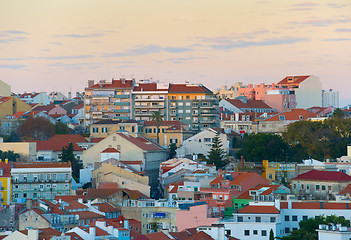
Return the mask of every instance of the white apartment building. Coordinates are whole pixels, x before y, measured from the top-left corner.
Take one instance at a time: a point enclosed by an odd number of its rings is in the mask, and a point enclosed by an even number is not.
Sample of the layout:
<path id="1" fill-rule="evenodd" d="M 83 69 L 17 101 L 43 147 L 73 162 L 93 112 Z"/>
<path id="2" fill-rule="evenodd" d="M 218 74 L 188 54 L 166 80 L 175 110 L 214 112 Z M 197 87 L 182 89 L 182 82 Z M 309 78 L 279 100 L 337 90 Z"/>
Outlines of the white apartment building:
<path id="1" fill-rule="evenodd" d="M 334 89 L 331 89 L 327 90 L 322 90 L 322 107 L 327 107 L 331 106 L 335 108 L 339 108 L 339 91 L 333 90 Z"/>

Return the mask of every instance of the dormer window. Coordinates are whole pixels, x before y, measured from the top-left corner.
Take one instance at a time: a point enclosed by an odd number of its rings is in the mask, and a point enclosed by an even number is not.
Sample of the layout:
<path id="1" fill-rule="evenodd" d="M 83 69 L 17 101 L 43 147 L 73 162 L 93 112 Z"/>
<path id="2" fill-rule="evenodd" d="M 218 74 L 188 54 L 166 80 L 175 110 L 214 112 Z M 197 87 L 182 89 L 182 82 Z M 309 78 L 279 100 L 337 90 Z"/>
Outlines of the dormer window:
<path id="1" fill-rule="evenodd" d="M 285 120 L 285 115 L 279 115 L 279 120 L 281 121 L 285 121 L 286 119 Z"/>

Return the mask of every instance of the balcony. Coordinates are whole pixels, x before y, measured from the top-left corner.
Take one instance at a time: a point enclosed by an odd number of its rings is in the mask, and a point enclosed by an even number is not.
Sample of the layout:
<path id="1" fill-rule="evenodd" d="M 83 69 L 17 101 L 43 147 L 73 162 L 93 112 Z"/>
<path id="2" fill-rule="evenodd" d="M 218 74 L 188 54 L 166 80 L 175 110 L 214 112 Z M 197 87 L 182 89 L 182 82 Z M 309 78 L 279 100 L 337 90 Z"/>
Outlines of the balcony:
<path id="1" fill-rule="evenodd" d="M 116 98 L 130 98 L 130 95 L 124 95 L 126 94 L 122 95 L 117 95 L 113 96 Z"/>
<path id="2" fill-rule="evenodd" d="M 138 112 L 134 114 L 136 115 L 134 116 L 150 116 L 153 114 L 149 112 Z"/>
<path id="3" fill-rule="evenodd" d="M 202 116 L 213 116 L 217 114 L 213 112 L 212 112 L 203 112 L 199 114 Z"/>
<path id="4" fill-rule="evenodd" d="M 114 105 L 117 106 L 129 106 L 130 104 L 130 102 L 114 102 Z"/>
<path id="5" fill-rule="evenodd" d="M 144 99 L 136 98 L 135 101 L 163 101 L 166 99 L 156 98 Z"/>
<path id="6" fill-rule="evenodd" d="M 124 120 L 130 120 L 130 117 L 126 116 L 117 116 L 113 119 Z"/>
<path id="7" fill-rule="evenodd" d="M 164 108 L 164 105 L 149 105 L 151 106 L 145 105 L 136 105 L 135 108 L 156 108 L 156 109 L 160 108 Z"/>
<path id="8" fill-rule="evenodd" d="M 130 111 L 130 109 L 115 109 L 114 112 L 117 113 L 129 113 Z"/>

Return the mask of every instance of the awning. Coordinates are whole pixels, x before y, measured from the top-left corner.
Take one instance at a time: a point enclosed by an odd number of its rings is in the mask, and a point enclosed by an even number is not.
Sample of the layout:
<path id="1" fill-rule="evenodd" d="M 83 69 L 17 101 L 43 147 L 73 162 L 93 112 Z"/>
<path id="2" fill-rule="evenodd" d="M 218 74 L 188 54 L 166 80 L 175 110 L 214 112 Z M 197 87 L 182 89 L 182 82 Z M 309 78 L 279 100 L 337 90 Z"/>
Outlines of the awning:
<path id="1" fill-rule="evenodd" d="M 165 217 L 165 213 L 160 212 L 156 212 L 154 215 L 155 218 L 164 217 Z"/>

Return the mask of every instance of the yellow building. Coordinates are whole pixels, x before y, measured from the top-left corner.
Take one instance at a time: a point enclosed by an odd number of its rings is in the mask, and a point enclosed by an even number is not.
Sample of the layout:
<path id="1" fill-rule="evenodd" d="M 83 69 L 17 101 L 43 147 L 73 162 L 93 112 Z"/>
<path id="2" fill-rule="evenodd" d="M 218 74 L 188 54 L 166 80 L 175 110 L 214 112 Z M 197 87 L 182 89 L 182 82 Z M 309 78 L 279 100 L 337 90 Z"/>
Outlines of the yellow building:
<path id="1" fill-rule="evenodd" d="M 150 198 L 150 193 L 149 178 L 146 176 L 142 176 L 114 165 L 107 163 L 102 163 L 101 167 L 97 169 L 92 172 L 92 180 L 94 185 L 98 188 L 100 184 L 105 183 L 110 183 L 112 182 L 117 183 L 119 188 L 126 188 L 132 190 L 137 190 Z"/>
<path id="2" fill-rule="evenodd" d="M 104 138 L 113 133 L 121 131 L 128 131 L 130 135 L 134 137 L 138 137 L 142 135 L 141 128 L 140 124 L 135 120 L 128 120 L 108 119 L 104 119 L 90 125 L 90 137 L 93 138 Z"/>
<path id="3" fill-rule="evenodd" d="M 31 111 L 32 109 L 30 105 L 19 99 L 11 96 L 12 97 L 0 97 L 0 119 L 6 118 L 7 115 L 12 115 L 18 112 L 22 112 Z"/>
<path id="4" fill-rule="evenodd" d="M 159 144 L 163 146 L 168 146 L 173 143 L 177 144 L 177 148 L 181 144 L 187 133 L 187 131 L 185 128 L 185 124 L 179 121 L 162 121 L 160 126 L 159 127 Z M 152 121 L 145 121 L 144 123 L 143 134 L 144 132 L 144 137 L 154 142 L 157 142 L 157 128 L 154 122 Z"/>
<path id="5" fill-rule="evenodd" d="M 1 196 L 0 198 L 2 206 L 3 205 L 9 205 L 11 202 L 11 162 L 8 162 L 8 159 L 5 159 L 5 161 L 2 161 L 0 158 L 0 172 Z"/>
<path id="6" fill-rule="evenodd" d="M 277 169 L 279 169 L 280 165 L 280 163 L 269 163 L 269 161 L 267 160 L 263 160 L 262 162 L 263 168 L 262 177 L 270 181 L 275 181 L 276 177 L 275 174 Z"/>
<path id="7" fill-rule="evenodd" d="M 262 176 L 268 180 L 272 182 L 273 181 L 283 181 L 283 179 L 287 180 L 292 178 L 295 177 L 295 170 L 296 164 L 292 163 L 288 163 L 270 162 L 268 160 L 264 160 L 262 161 L 263 169 Z"/>

